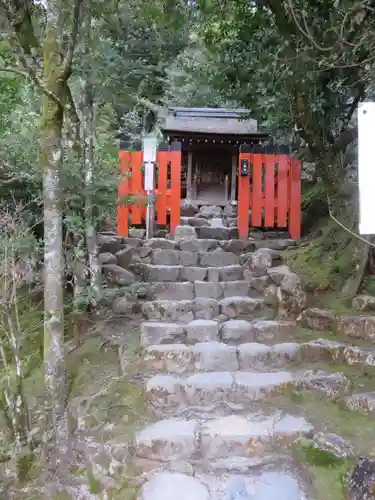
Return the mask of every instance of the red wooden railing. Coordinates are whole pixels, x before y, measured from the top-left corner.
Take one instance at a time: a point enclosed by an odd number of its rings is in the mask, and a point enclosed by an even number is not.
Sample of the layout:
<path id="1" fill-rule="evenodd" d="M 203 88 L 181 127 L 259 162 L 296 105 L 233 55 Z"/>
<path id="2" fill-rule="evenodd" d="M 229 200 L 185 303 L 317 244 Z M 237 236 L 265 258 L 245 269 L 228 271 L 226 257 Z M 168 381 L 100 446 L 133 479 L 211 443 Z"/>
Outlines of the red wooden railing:
<path id="1" fill-rule="evenodd" d="M 122 177 L 118 191 L 117 218 L 117 235 L 122 236 L 128 236 L 129 224 L 138 225 L 143 223 L 146 215 L 147 197 L 144 189 L 143 156 L 142 151 L 123 150 L 119 152 Z M 173 234 L 175 229 L 180 223 L 181 172 L 181 145 L 173 142 L 171 146 L 163 144 L 159 148 L 157 155 L 155 181 L 155 194 L 156 198 L 155 209 L 157 223 L 161 225 L 167 225 L 169 213 L 170 230 Z"/>
<path id="2" fill-rule="evenodd" d="M 240 238 L 247 238 L 249 233 L 249 227 L 288 228 L 290 237 L 294 239 L 300 239 L 301 215 L 301 161 L 287 154 L 271 154 L 263 152 L 259 147 L 251 151 L 249 147 L 242 147 L 239 156 L 238 195 L 238 225 Z M 247 160 L 249 167 L 247 175 L 241 175 L 242 160 Z M 251 208 L 251 214 L 248 213 Z"/>

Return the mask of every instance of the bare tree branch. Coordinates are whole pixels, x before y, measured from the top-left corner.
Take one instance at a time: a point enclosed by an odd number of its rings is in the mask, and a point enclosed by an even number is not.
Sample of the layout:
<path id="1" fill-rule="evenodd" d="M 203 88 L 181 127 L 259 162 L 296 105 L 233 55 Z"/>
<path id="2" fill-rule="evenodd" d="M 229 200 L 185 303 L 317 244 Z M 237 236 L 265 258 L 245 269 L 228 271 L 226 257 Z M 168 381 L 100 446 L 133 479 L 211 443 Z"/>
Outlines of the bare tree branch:
<path id="1" fill-rule="evenodd" d="M 72 29 L 69 43 L 66 57 L 64 63 L 62 72 L 61 77 L 64 81 L 68 79 L 71 73 L 72 64 L 73 60 L 74 52 L 76 46 L 78 31 L 81 15 L 81 10 L 82 0 L 74 0 L 74 3 L 72 17 Z"/>

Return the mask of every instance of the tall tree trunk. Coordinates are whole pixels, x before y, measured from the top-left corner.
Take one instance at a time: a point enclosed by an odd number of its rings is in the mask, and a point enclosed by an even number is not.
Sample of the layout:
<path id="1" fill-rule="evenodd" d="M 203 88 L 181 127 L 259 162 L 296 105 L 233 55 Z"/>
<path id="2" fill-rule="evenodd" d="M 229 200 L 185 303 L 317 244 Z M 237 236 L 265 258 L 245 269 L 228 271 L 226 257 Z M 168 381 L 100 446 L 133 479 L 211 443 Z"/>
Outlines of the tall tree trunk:
<path id="1" fill-rule="evenodd" d="M 98 251 L 96 241 L 96 232 L 95 223 L 93 219 L 93 214 L 92 197 L 91 193 L 95 166 L 94 143 L 94 98 L 91 69 L 90 64 L 90 54 L 92 39 L 92 30 L 91 26 L 92 20 L 91 12 L 92 4 L 92 0 L 87 0 L 84 21 L 84 28 L 85 66 L 86 68 L 83 85 L 82 108 L 82 129 L 83 149 L 85 180 L 85 231 L 90 279 L 90 286 L 93 293 L 91 301 L 93 306 L 98 301 L 100 290 L 100 267 L 98 257 Z"/>
<path id="2" fill-rule="evenodd" d="M 40 163 L 43 170 L 44 220 L 44 306 L 45 310 L 44 327 L 44 355 L 45 409 L 48 437 L 57 443 L 67 437 L 68 431 L 68 422 L 66 413 L 67 379 L 64 349 L 63 284 L 62 220 L 62 205 L 60 179 L 61 175 L 63 153 L 62 146 L 63 108 L 61 102 L 66 91 L 66 80 L 62 76 L 63 71 L 62 48 L 62 25 L 63 21 L 62 6 L 62 0 L 47 0 L 46 5 L 46 26 L 43 55 L 44 59 L 44 85 L 54 96 L 44 95 L 41 129 L 40 150 Z"/>

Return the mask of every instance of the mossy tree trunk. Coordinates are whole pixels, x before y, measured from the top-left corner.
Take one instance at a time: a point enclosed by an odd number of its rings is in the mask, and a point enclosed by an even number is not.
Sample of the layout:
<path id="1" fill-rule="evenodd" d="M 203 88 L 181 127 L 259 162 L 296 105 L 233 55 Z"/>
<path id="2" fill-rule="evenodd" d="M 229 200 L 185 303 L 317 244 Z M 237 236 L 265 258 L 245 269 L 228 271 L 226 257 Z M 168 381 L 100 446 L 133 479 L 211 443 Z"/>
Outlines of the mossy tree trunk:
<path id="1" fill-rule="evenodd" d="M 43 82 L 50 94 L 44 95 L 40 145 L 40 164 L 43 171 L 44 221 L 44 306 L 45 310 L 44 329 L 44 350 L 45 408 L 49 437 L 55 444 L 64 442 L 68 434 L 67 401 L 67 379 L 64 350 L 63 281 L 62 203 L 61 188 L 61 178 L 63 155 L 62 139 L 64 110 L 63 104 L 67 91 L 67 82 L 70 75 L 75 38 L 72 34 L 71 45 L 64 61 L 63 58 L 63 0 L 46 0 L 46 25 L 43 52 L 44 67 Z"/>
<path id="2" fill-rule="evenodd" d="M 92 72 L 90 59 L 92 40 L 92 0 L 86 0 L 86 7 L 83 22 L 84 54 L 84 64 L 85 70 L 82 83 L 82 133 L 83 165 L 85 188 L 85 207 L 84 211 L 86 244 L 88 256 L 88 263 L 90 282 L 90 288 L 92 292 L 90 299 L 91 306 L 95 304 L 99 298 L 100 290 L 100 267 L 98 257 L 98 251 L 96 241 L 96 226 L 93 216 L 92 187 L 95 170 L 94 131 L 94 88 L 92 78 Z"/>

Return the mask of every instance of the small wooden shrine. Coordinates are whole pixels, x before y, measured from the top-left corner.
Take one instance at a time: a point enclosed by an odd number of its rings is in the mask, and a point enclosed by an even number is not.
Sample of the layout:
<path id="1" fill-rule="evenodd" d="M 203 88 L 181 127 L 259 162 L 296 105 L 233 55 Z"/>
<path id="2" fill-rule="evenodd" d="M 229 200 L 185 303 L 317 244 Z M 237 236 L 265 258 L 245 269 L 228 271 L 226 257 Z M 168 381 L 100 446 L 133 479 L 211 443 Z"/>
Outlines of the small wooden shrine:
<path id="1" fill-rule="evenodd" d="M 240 146 L 258 144 L 262 139 L 266 139 L 267 135 L 258 131 L 257 121 L 250 118 L 247 109 L 191 108 L 183 108 L 176 107 L 170 108 L 162 130 L 165 137 L 170 143 L 176 141 L 181 143 L 182 157 L 181 200 L 193 201 L 196 206 L 209 204 L 224 206 L 236 201 L 238 185 L 237 178 Z"/>

